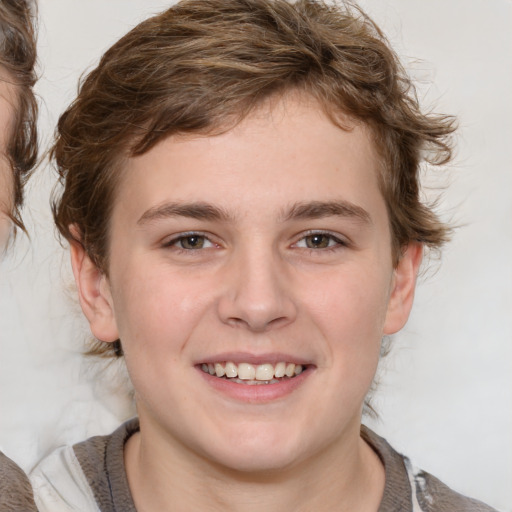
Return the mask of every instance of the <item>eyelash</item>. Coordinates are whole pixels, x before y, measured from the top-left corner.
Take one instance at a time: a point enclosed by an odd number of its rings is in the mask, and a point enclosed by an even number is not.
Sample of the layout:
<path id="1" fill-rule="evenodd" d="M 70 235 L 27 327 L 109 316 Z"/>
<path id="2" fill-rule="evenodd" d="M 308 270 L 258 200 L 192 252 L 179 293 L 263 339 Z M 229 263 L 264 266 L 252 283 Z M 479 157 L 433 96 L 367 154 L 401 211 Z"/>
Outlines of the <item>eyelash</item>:
<path id="1" fill-rule="evenodd" d="M 189 248 L 179 247 L 179 243 L 185 240 L 193 238 L 203 238 L 205 242 L 209 242 L 213 246 L 217 245 L 204 233 L 194 231 L 180 234 L 172 239 L 165 242 L 161 245 L 165 248 L 172 248 L 177 251 L 187 253 L 189 253 L 203 249 L 203 247 L 195 248 Z"/>
<path id="2" fill-rule="evenodd" d="M 311 237 L 325 237 L 329 239 L 328 244 L 334 243 L 325 247 L 320 247 L 312 248 L 307 246 L 302 248 L 312 253 L 325 252 L 329 251 L 329 252 L 338 250 L 349 246 L 349 244 L 347 241 L 340 238 L 339 235 L 336 235 L 327 231 L 320 231 L 312 230 L 301 235 L 300 239 L 292 245 L 297 247 L 299 242 L 303 241 L 307 244 L 306 240 Z"/>
<path id="3" fill-rule="evenodd" d="M 332 233 L 324 231 L 310 231 L 301 235 L 301 236 L 292 246 L 310 251 L 315 253 L 320 252 L 333 251 L 337 250 L 341 247 L 347 247 L 349 244 Z M 217 246 L 205 233 L 193 231 L 181 234 L 164 243 L 163 248 L 172 248 L 177 251 L 185 253 L 189 253 L 205 249 L 205 247 L 191 248 L 180 247 L 179 244 L 188 239 L 197 238 L 201 238 L 205 240 L 203 242 L 209 243 L 212 247 Z M 299 247 L 299 243 L 303 241 L 307 245 L 307 238 L 314 237 L 326 237 L 328 245 L 324 247 Z"/>

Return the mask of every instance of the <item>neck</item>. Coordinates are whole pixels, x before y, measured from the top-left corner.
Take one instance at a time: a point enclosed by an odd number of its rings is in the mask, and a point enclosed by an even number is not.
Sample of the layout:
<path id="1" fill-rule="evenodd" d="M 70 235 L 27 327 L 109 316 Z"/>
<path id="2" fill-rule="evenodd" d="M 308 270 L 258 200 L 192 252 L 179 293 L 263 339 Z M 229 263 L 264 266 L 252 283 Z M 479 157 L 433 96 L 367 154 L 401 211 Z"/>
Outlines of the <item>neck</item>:
<path id="1" fill-rule="evenodd" d="M 255 472 L 242 472 L 219 465 L 172 443 L 163 443 L 150 429 L 142 428 L 144 434 L 138 433 L 127 442 L 125 453 L 125 463 L 130 488 L 137 510 L 141 512 L 164 512 L 194 510 L 233 512 L 242 510 L 249 512 L 293 510 L 297 512 L 312 511 L 343 511 L 377 512 L 381 500 L 385 481 L 383 466 L 377 455 L 359 436 L 359 431 L 347 433 L 347 439 L 326 446 L 323 451 L 288 468 Z"/>

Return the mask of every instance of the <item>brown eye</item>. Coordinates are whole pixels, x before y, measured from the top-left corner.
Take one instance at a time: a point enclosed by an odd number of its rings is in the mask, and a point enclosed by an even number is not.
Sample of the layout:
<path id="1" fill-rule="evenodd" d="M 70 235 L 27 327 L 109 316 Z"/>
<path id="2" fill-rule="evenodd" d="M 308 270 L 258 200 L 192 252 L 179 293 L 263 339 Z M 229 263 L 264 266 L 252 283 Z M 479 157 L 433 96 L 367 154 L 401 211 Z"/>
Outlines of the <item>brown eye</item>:
<path id="1" fill-rule="evenodd" d="M 200 235 L 192 235 L 183 237 L 178 240 L 178 244 L 184 249 L 192 250 L 197 249 L 202 249 L 205 244 L 205 237 Z"/>
<path id="2" fill-rule="evenodd" d="M 333 237 L 325 234 L 314 234 L 305 237 L 305 243 L 307 248 L 314 249 L 323 249 L 329 247 L 333 241 Z"/>

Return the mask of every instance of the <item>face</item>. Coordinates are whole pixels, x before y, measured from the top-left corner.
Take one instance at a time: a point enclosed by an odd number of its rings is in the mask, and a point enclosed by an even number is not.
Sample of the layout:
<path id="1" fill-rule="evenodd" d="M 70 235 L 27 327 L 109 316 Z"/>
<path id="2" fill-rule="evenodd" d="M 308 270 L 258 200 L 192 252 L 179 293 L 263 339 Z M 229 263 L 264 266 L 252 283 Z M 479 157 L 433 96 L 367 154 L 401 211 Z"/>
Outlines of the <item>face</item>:
<path id="1" fill-rule="evenodd" d="M 10 226 L 8 215 L 12 207 L 12 172 L 10 164 L 6 154 L 13 116 L 13 107 L 14 95 L 11 86 L 3 80 L 1 72 L 0 73 L 0 253 L 7 240 L 9 234 Z"/>
<path id="2" fill-rule="evenodd" d="M 409 313 L 420 250 L 414 247 L 407 251 L 397 268 L 393 268 L 386 206 L 377 184 L 377 161 L 369 134 L 361 125 L 345 132 L 332 124 L 312 101 L 290 97 L 271 106 L 262 107 L 234 129 L 220 136 L 189 136 L 164 140 L 143 156 L 130 159 L 125 166 L 112 215 L 108 278 L 99 273 L 78 247 L 74 247 L 73 261 L 83 306 L 95 335 L 108 342 L 120 337 L 135 390 L 142 430 L 183 456 L 198 457 L 240 470 L 284 468 L 319 457 L 328 448 L 342 453 L 358 435 L 362 405 L 376 369 L 382 336 L 400 329 Z"/>

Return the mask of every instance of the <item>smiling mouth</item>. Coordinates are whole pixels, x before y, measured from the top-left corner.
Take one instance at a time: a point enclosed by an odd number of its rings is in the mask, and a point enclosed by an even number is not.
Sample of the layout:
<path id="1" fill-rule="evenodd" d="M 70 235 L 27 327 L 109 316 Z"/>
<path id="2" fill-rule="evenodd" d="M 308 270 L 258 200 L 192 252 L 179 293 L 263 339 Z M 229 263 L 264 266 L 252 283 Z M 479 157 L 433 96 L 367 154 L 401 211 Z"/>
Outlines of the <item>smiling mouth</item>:
<path id="1" fill-rule="evenodd" d="M 225 363 L 204 363 L 200 365 L 201 370 L 209 375 L 241 384 L 254 385 L 275 384 L 285 380 L 291 379 L 301 374 L 307 368 L 300 364 L 281 362 L 274 365 L 269 363 L 255 365 L 248 363 L 242 363 L 236 364 L 229 361 Z"/>

